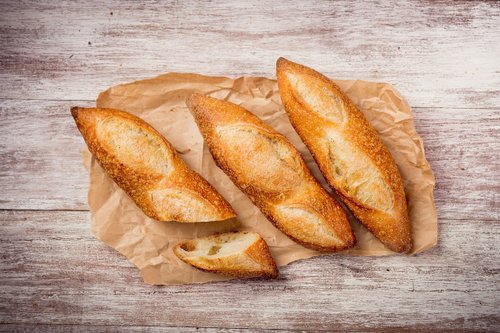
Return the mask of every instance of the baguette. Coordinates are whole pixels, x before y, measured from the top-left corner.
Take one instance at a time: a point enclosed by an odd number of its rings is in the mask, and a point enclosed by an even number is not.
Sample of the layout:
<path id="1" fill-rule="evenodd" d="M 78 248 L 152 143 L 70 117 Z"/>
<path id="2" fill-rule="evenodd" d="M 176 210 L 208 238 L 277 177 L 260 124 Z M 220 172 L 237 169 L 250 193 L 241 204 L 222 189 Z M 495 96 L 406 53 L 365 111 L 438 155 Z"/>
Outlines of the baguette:
<path id="1" fill-rule="evenodd" d="M 201 270 L 231 276 L 243 278 L 258 277 L 277 278 L 279 273 L 276 265 L 270 253 L 266 243 L 259 234 L 252 232 L 232 232 L 205 237 L 181 242 L 174 247 L 174 253 L 183 261 Z"/>
<path id="2" fill-rule="evenodd" d="M 362 113 L 339 87 L 325 76 L 307 67 L 280 58 L 277 62 L 277 75 L 280 94 L 284 106 L 291 123 L 312 154 L 327 182 L 343 200 L 357 218 L 370 231 L 387 247 L 396 252 L 408 252 L 412 246 L 411 231 L 403 183 L 395 161 L 380 139 L 376 131 L 369 123 Z"/>
<path id="3" fill-rule="evenodd" d="M 256 205 L 275 226 L 292 239 L 306 247 L 323 251 L 336 251 L 352 247 L 355 243 L 355 239 L 344 211 L 340 205 L 322 188 L 307 168 L 300 154 L 288 140 L 247 110 L 234 104 L 197 94 L 193 94 L 188 98 L 187 103 L 216 163 L 231 179 Z"/>
<path id="4" fill-rule="evenodd" d="M 91 152 L 110 177 L 130 196 L 139 208 L 148 216 L 159 221 L 196 222 L 203 222 L 223 220 L 235 217 L 235 213 L 227 201 L 203 178 L 187 166 L 164 137 L 147 123 L 138 117 L 122 111 L 109 109 L 72 107 L 71 112 L 79 129 Z"/>

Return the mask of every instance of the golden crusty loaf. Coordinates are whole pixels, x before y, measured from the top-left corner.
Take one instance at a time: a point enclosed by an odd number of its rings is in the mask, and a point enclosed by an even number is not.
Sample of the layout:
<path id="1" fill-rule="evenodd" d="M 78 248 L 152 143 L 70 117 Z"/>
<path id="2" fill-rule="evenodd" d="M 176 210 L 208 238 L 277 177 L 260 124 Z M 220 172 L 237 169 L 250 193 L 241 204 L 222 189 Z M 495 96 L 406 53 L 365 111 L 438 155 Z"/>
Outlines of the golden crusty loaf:
<path id="1" fill-rule="evenodd" d="M 224 220 L 234 217 L 235 213 L 227 201 L 204 179 L 185 164 L 164 137 L 142 119 L 122 111 L 110 109 L 72 107 L 71 112 L 81 133 L 93 155 L 108 174 L 134 201 L 148 217 L 161 221 L 194 222 L 202 222 Z"/>
<path id="2" fill-rule="evenodd" d="M 412 247 L 411 230 L 402 180 L 396 164 L 391 155 L 362 113 L 339 87 L 326 77 L 310 68 L 280 58 L 277 62 L 277 76 L 281 98 L 291 123 L 312 154 L 328 183 L 344 201 L 358 219 L 381 241 L 390 249 L 397 252 L 406 252 Z"/>
<path id="3" fill-rule="evenodd" d="M 287 139 L 248 111 L 234 104 L 197 94 L 188 97 L 187 103 L 204 138 L 217 164 L 232 180 L 256 205 L 273 224 L 292 239 L 309 248 L 325 251 L 334 251 L 348 248 L 354 245 L 355 239 L 343 209 L 318 183 L 307 168 L 300 154 Z"/>
<path id="4" fill-rule="evenodd" d="M 181 242 L 174 247 L 174 253 L 183 261 L 201 270 L 218 273 L 225 275 L 243 278 L 258 277 L 276 278 L 278 275 L 278 269 L 270 253 L 267 245 L 260 235 L 254 232 L 241 231 L 214 235 Z"/>

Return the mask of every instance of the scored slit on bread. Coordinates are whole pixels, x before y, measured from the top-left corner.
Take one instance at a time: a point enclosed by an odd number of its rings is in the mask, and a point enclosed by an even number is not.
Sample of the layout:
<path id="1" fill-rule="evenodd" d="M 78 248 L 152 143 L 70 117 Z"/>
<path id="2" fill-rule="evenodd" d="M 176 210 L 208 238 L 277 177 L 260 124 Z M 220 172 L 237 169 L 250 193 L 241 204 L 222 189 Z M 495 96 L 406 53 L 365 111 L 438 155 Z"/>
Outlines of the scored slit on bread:
<path id="1" fill-rule="evenodd" d="M 216 163 L 231 179 L 254 203 L 273 224 L 290 238 L 306 247 L 322 251 L 338 251 L 354 246 L 355 239 L 343 209 L 319 184 L 306 166 L 300 154 L 288 140 L 254 115 L 241 107 L 231 103 L 194 93 L 186 101 Z"/>
<path id="2" fill-rule="evenodd" d="M 359 221 L 390 249 L 397 252 L 408 252 L 412 247 L 411 230 L 403 184 L 397 165 L 375 130 L 361 112 L 338 86 L 325 76 L 307 67 L 280 58 L 277 62 L 277 75 L 280 94 L 285 110 L 293 126 L 310 151 L 329 185 L 343 200 Z"/>
<path id="3" fill-rule="evenodd" d="M 277 267 L 271 255 L 267 245 L 260 235 L 254 232 L 241 231 L 220 234 L 184 241 L 178 244 L 174 248 L 174 253 L 183 261 L 199 269 L 210 272 L 219 273 L 225 275 L 244 278 L 259 277 L 276 278 L 278 275 Z"/>
<path id="4" fill-rule="evenodd" d="M 140 118 L 120 110 L 99 108 L 88 108 L 72 107 L 71 112 L 80 131 L 89 149 L 99 163 L 107 173 L 132 199 L 141 210 L 148 216 L 159 221 L 198 222 L 220 221 L 235 217 L 235 213 L 227 201 L 202 177 L 188 167 L 164 137 L 152 127 Z"/>

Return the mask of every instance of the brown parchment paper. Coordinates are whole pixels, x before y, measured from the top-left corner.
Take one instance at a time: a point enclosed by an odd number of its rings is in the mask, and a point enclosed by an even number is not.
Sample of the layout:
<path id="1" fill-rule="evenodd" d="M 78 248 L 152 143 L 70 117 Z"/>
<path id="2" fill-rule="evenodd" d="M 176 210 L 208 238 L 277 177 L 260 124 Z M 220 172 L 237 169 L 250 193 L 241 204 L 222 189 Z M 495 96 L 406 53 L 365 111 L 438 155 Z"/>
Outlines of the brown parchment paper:
<path id="1" fill-rule="evenodd" d="M 158 77 L 112 87 L 99 95 L 96 103 L 98 107 L 116 108 L 130 112 L 146 120 L 169 140 L 189 166 L 206 178 L 232 205 L 238 215 L 238 219 L 222 222 L 184 224 L 173 222 L 158 222 L 145 216 L 133 202 L 106 174 L 88 151 L 83 151 L 84 163 L 89 167 L 90 179 L 88 199 L 92 217 L 92 233 L 99 239 L 126 256 L 129 261 L 138 267 L 145 282 L 149 284 L 180 284 L 224 280 L 230 278 L 197 270 L 181 262 L 172 252 L 173 245 L 182 240 L 232 230 L 252 230 L 261 234 L 269 245 L 273 256 L 279 266 L 321 254 L 296 244 L 275 228 L 215 164 L 185 104 L 186 97 L 193 92 L 200 92 L 238 104 L 249 110 L 287 137 L 299 149 L 311 170 L 324 187 L 328 188 L 310 154 L 289 123 L 281 104 L 276 80 L 258 77 L 242 77 L 235 80 L 223 77 L 211 77 L 194 74 L 169 73 Z M 414 129 L 412 112 L 406 101 L 390 84 L 358 81 L 335 81 L 357 104 L 377 131 L 397 162 L 403 178 L 408 201 L 414 246 L 411 253 L 419 253 L 435 245 L 437 241 L 437 216 L 433 199 L 434 178 L 430 167 L 425 158 L 422 141 Z M 357 255 L 385 255 L 393 253 L 387 249 L 351 216 L 350 220 L 358 241 L 357 247 L 341 253 Z"/>

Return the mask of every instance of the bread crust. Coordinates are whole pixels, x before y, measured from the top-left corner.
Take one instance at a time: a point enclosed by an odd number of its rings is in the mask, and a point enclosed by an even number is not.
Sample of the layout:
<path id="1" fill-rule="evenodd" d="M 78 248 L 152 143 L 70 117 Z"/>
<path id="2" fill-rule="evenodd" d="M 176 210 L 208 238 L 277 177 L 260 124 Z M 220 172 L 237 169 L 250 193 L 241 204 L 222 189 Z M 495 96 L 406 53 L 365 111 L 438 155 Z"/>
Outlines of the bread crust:
<path id="1" fill-rule="evenodd" d="M 260 235 L 254 232 L 242 231 L 233 232 L 213 235 L 206 237 L 183 241 L 176 245 L 173 250 L 177 257 L 186 263 L 195 267 L 203 271 L 241 278 L 254 278 L 258 277 L 275 279 L 279 276 L 279 272 L 275 262 L 272 257 L 268 245 Z M 201 240 L 205 240 L 210 242 L 215 246 L 220 244 L 227 238 L 236 237 L 249 234 L 255 236 L 255 241 L 249 246 L 238 251 L 221 257 L 206 255 L 195 257 L 190 257 L 187 253 L 186 249 L 195 249 Z"/>
<path id="2" fill-rule="evenodd" d="M 340 205 L 323 189 L 312 175 L 296 148 L 284 137 L 247 110 L 234 104 L 198 94 L 193 94 L 188 98 L 187 103 L 216 163 L 230 178 L 254 203 L 274 225 L 294 241 L 306 247 L 321 251 L 338 251 L 354 246 L 355 239 L 344 211 Z"/>
<path id="3" fill-rule="evenodd" d="M 396 252 L 407 252 L 412 248 L 411 230 L 403 184 L 397 165 L 375 130 L 369 123 L 362 113 L 339 87 L 325 76 L 310 68 L 292 62 L 280 57 L 277 62 L 277 76 L 280 94 L 286 112 L 293 126 L 310 151 L 325 178 L 331 187 L 343 200 L 359 221 L 387 247 Z"/>
<path id="4" fill-rule="evenodd" d="M 140 209 L 148 216 L 159 221 L 202 222 L 224 220 L 237 216 L 230 205 L 203 177 L 188 167 L 164 137 L 145 121 L 129 113 L 114 109 L 72 107 L 71 113 L 89 149 L 99 163 L 107 173 L 133 200 Z"/>

